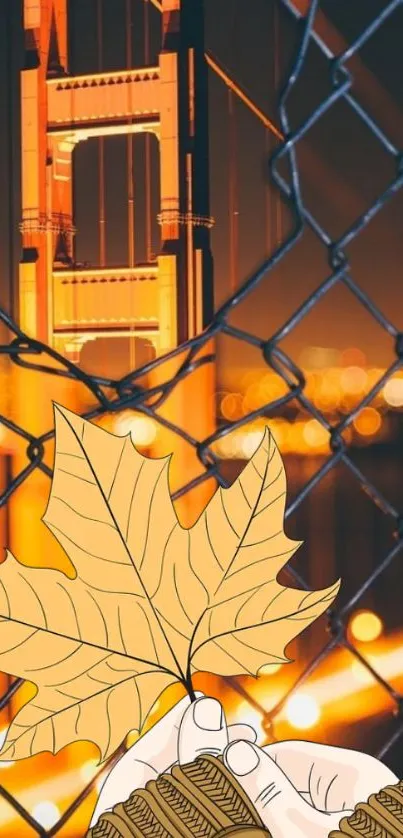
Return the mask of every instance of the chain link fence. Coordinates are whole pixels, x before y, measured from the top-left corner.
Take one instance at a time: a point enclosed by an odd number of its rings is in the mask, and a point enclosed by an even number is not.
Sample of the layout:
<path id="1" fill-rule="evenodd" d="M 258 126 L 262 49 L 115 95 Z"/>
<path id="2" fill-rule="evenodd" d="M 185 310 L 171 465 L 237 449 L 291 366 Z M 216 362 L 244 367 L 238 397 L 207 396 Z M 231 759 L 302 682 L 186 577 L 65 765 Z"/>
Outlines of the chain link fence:
<path id="1" fill-rule="evenodd" d="M 17 366 L 81 382 L 96 401 L 96 406 L 84 414 L 87 419 L 94 419 L 108 412 L 132 408 L 166 425 L 194 448 L 204 468 L 204 473 L 177 491 L 175 498 L 213 476 L 221 487 L 226 485 L 219 460 L 212 447 L 215 442 L 259 417 L 272 417 L 289 403 L 295 402 L 324 428 L 328 434 L 330 454 L 288 507 L 286 517 L 291 516 L 312 491 L 338 464 L 343 464 L 360 487 L 393 523 L 395 537 L 392 548 L 384 551 L 369 575 L 348 601 L 328 614 L 329 635 L 327 641 L 276 705 L 268 713 L 235 679 L 229 684 L 244 696 L 262 716 L 264 728 L 274 736 L 276 719 L 288 699 L 335 649 L 342 648 L 362 664 L 388 695 L 394 710 L 393 730 L 378 752 L 377 757 L 385 757 L 403 734 L 403 698 L 375 669 L 348 637 L 346 623 L 353 609 L 393 563 L 398 562 L 403 544 L 403 515 L 364 474 L 352 459 L 345 433 L 363 409 L 369 405 L 403 363 L 403 334 L 382 312 L 351 274 L 347 249 L 403 185 L 402 154 L 353 94 L 353 77 L 346 64 L 402 4 L 402 0 L 388 3 L 341 55 L 335 56 L 313 30 L 319 1 L 312 0 L 305 17 L 300 15 L 289 0 L 280 1 L 299 20 L 300 34 L 296 54 L 278 102 L 278 116 L 284 140 L 275 150 L 270 159 L 271 178 L 288 206 L 293 220 L 292 229 L 276 250 L 218 311 L 206 331 L 162 358 L 158 358 L 117 381 L 88 374 L 48 346 L 27 337 L 5 311 L 0 310 L 0 318 L 13 336 L 8 344 L 0 346 L 0 353 Z M 281 343 L 335 285 L 344 285 L 382 330 L 394 341 L 395 355 L 393 362 L 363 399 L 335 425 L 307 398 L 305 373 L 281 347 Z M 323 115 L 342 101 L 353 110 L 395 165 L 395 175 L 375 201 L 334 241 L 318 217 L 312 216 L 304 201 L 296 155 L 297 145 Z M 192 438 L 185 429 L 163 420 L 156 411 L 179 383 L 199 366 L 213 361 L 211 356 L 199 357 L 200 350 L 212 339 L 222 334 L 246 342 L 255 348 L 268 367 L 279 375 L 287 385 L 287 393 L 232 423 L 219 422 L 215 434 L 201 441 Z M 262 340 L 253 333 L 230 325 L 228 319 L 235 308 L 269 278 L 270 273 L 295 245 L 308 227 L 327 251 L 329 268 L 326 278 L 277 332 Z M 331 84 L 331 91 L 297 130 L 291 130 L 289 122 L 289 99 L 302 72 L 313 41 L 327 60 Z M 36 437 L 1 414 L 0 423 L 26 442 L 26 466 L 12 479 L 0 498 L 2 506 L 35 469 L 39 469 L 51 479 L 52 473 L 44 461 L 45 444 L 52 438 L 54 431 Z M 0 785 L 0 794 L 39 836 L 51 836 L 58 833 L 94 787 L 96 775 L 55 825 L 46 831 L 4 787 Z M 151 390 L 138 384 L 146 374 L 169 358 L 182 354 L 185 349 L 186 357 L 176 376 Z M 0 699 L 0 709 L 4 708 L 21 685 L 17 679 Z M 288 572 L 300 588 L 307 588 L 305 580 L 292 568 Z M 285 161 L 288 169 L 287 179 L 279 173 Z M 148 403 L 155 396 L 152 408 Z M 58 362 L 57 370 L 50 364 Z M 119 758 L 121 751 L 110 762 Z"/>

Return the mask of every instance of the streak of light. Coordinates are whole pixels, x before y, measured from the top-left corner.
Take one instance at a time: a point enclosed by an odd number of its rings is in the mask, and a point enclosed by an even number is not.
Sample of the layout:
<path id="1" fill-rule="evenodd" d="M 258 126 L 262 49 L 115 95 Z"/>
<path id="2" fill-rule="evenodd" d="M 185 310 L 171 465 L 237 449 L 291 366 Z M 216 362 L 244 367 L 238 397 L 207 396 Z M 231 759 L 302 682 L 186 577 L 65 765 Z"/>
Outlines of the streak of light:
<path id="1" fill-rule="evenodd" d="M 352 673 L 350 665 L 339 672 L 319 679 L 309 684 L 309 694 L 317 702 L 320 707 L 332 705 L 372 688 L 376 683 L 373 678 L 359 686 L 356 680 L 351 677 Z M 386 653 L 371 655 L 371 665 L 387 682 L 403 676 L 403 643 L 398 648 Z M 372 701 L 367 703 L 368 715 L 376 714 L 377 709 Z M 284 708 L 279 714 L 278 719 L 286 720 L 286 712 Z"/>
<path id="2" fill-rule="evenodd" d="M 321 709 L 325 707 L 328 717 L 337 716 L 337 706 L 341 707 L 340 721 L 346 720 L 352 708 L 349 703 L 346 710 L 346 699 L 354 700 L 359 698 L 359 712 L 361 716 L 375 715 L 384 709 L 385 705 L 381 698 L 376 705 L 373 700 L 361 700 L 362 695 L 375 686 L 376 682 L 367 668 L 354 659 L 353 663 L 342 667 L 337 673 L 310 680 L 308 685 L 293 693 L 293 697 L 306 697 L 307 694 Z M 367 657 L 368 661 L 377 673 L 386 681 L 391 682 L 403 677 L 403 643 L 401 642 L 393 650 L 380 653 L 371 652 Z M 268 712 L 274 708 L 284 695 L 284 687 L 280 677 L 269 689 L 266 677 L 260 678 L 253 690 L 253 696 Z M 254 727 L 261 737 L 263 717 L 258 711 L 251 709 L 247 702 L 243 702 L 226 713 L 230 723 L 246 721 Z M 286 704 L 275 718 L 275 722 L 290 724 Z M 286 667 L 281 667 L 284 672 Z"/>
<path id="3" fill-rule="evenodd" d="M 374 715 L 385 708 L 382 699 L 375 704 L 373 700 L 362 700 L 363 695 L 371 689 L 375 683 L 369 675 L 360 684 L 361 678 L 355 677 L 357 668 L 354 660 L 354 670 L 351 665 L 345 666 L 337 673 L 309 682 L 309 696 L 322 710 L 325 706 L 330 718 L 334 707 L 341 706 L 340 722 L 350 718 L 350 709 L 353 716 L 353 705 L 345 704 L 346 699 L 353 701 L 359 699 L 358 717 Z M 21 791 L 18 796 L 22 805 L 30 810 L 41 801 L 51 799 L 57 802 L 77 796 L 82 790 L 83 778 L 76 768 L 38 784 L 33 782 L 32 786 Z M 386 680 L 390 682 L 403 676 L 403 641 L 390 651 L 379 653 L 371 653 L 369 660 L 376 671 Z M 240 722 L 251 724 L 258 733 L 258 744 L 263 742 L 265 737 L 262 728 L 262 716 L 245 701 L 228 711 L 227 718 L 229 723 Z M 274 708 L 284 693 L 279 680 L 274 688 L 269 691 L 266 677 L 262 677 L 257 692 L 264 702 L 267 710 Z M 0 825 L 12 823 L 17 817 L 5 801 L 0 801 Z M 276 717 L 276 721 L 284 722 L 288 725 L 286 705 Z M 293 696 L 302 696 L 307 694 L 305 688 Z M 99 787 L 104 778 L 103 773 L 97 784 Z"/>

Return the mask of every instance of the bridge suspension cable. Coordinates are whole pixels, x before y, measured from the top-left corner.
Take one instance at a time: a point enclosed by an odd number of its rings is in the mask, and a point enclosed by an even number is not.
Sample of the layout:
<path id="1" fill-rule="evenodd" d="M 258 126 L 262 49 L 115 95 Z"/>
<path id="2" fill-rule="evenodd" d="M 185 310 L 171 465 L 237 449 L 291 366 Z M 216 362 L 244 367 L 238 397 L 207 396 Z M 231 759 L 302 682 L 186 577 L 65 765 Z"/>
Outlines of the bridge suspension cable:
<path id="1" fill-rule="evenodd" d="M 269 131 L 280 140 L 284 140 L 284 135 L 274 124 L 266 114 L 256 105 L 251 97 L 231 76 L 221 63 L 211 54 L 208 50 L 205 54 L 206 61 L 208 65 L 224 82 L 237 96 L 255 115 Z"/>
<path id="2" fill-rule="evenodd" d="M 106 218 L 105 214 L 106 210 L 105 189 L 105 154 L 104 137 L 98 137 L 98 170 L 99 192 L 99 263 L 102 268 L 106 265 Z M 103 11 L 102 0 L 98 0 L 97 7 L 97 42 L 98 64 L 98 72 L 103 72 Z"/>
<path id="3" fill-rule="evenodd" d="M 153 259 L 152 248 L 152 185 L 151 146 L 151 136 L 147 131 L 144 138 L 145 148 L 145 240 L 146 262 L 150 263 Z M 144 45 L 144 63 L 147 67 L 150 62 L 150 33 L 149 10 L 149 4 L 147 1 L 144 6 L 144 17 L 143 21 L 144 29 L 143 35 Z"/>
<path id="4" fill-rule="evenodd" d="M 233 91 L 238 97 L 257 117 L 265 126 L 272 133 L 280 140 L 285 139 L 281 132 L 269 118 L 254 102 L 247 92 L 233 79 L 228 71 L 224 67 L 215 57 L 210 51 L 206 51 L 204 56 L 209 67 L 222 79 L 229 89 Z M 162 13 L 162 5 L 161 0 L 143 0 L 146 4 L 150 3 Z"/>

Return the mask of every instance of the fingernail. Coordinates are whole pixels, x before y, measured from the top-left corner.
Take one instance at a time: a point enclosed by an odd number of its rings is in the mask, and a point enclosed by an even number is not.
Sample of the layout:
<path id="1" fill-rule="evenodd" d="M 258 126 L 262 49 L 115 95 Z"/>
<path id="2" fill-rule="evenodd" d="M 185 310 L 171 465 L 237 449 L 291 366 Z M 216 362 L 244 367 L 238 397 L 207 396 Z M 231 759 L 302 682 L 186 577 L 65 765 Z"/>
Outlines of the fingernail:
<path id="1" fill-rule="evenodd" d="M 252 745 L 244 741 L 238 741 L 228 746 L 225 753 L 225 760 L 228 766 L 233 773 L 240 776 L 248 774 L 258 766 L 259 762 L 259 757 L 257 752 Z"/>
<path id="2" fill-rule="evenodd" d="M 194 703 L 193 716 L 196 725 L 201 729 L 213 731 L 219 731 L 223 726 L 223 712 L 220 703 L 215 699 L 207 697 L 208 698 L 202 698 Z"/>

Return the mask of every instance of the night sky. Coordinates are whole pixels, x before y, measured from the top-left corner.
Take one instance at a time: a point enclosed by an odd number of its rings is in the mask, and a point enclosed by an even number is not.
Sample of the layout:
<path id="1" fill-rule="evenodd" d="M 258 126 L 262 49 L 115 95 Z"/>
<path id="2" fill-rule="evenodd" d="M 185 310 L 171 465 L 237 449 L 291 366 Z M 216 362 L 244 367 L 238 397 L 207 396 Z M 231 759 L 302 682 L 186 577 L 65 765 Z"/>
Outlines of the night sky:
<path id="1" fill-rule="evenodd" d="M 311 129 L 305 141 L 314 162 L 305 166 L 305 157 L 300 156 L 302 190 L 306 203 L 335 238 L 341 235 L 359 213 L 364 212 L 394 176 L 394 162 L 345 104 L 338 104 Z M 299 29 L 287 11 L 278 4 L 278 32 L 276 52 L 274 33 L 275 0 L 206 0 L 206 45 L 229 70 L 277 125 L 276 91 L 284 81 Z M 236 196 L 239 222 L 238 283 L 250 275 L 290 226 L 290 209 L 279 204 L 276 192 L 268 187 L 267 153 L 270 147 L 264 129 L 242 104 L 235 102 L 235 127 L 237 154 Z M 21 61 L 20 0 L 0 0 L 0 247 L 2 256 L 1 304 L 8 309 L 13 305 L 9 276 L 16 273 L 19 255 L 19 200 L 18 71 Z M 231 322 L 262 337 L 270 337 L 329 272 L 326 251 L 308 231 L 298 245 L 238 309 Z M 355 280 L 395 323 L 402 329 L 402 238 L 403 196 L 400 192 L 347 250 Z M 306 343 L 341 348 L 353 345 L 361 347 L 372 365 L 386 365 L 393 357 L 393 344 L 345 287 L 334 289 L 282 344 L 296 360 Z M 228 92 L 223 83 L 210 73 L 211 176 L 211 212 L 217 222 L 213 232 L 216 305 L 230 295 L 229 258 L 229 142 Z M 111 265 L 127 264 L 127 215 L 126 138 L 108 138 L 105 145 L 106 173 L 107 262 Z M 97 140 L 79 145 L 75 160 L 77 244 L 76 258 L 94 264 L 98 263 L 97 188 Z M 403 5 L 361 51 L 361 58 L 401 110 L 403 103 Z M 81 73 L 98 71 L 96 0 L 71 0 L 71 72 Z M 316 48 L 311 46 L 303 73 L 290 102 L 290 124 L 296 128 L 330 90 L 328 68 Z M 349 42 L 386 4 L 380 0 L 326 0 L 319 6 Z M 103 69 L 116 70 L 126 67 L 125 28 L 125 0 L 104 0 Z M 136 257 L 139 262 L 145 259 L 143 211 L 144 195 L 144 138 L 135 138 Z M 262 364 L 258 354 L 227 338 L 220 346 L 221 364 L 229 367 Z M 133 65 L 144 65 L 143 0 L 133 0 Z M 160 15 L 150 6 L 151 39 L 150 46 L 151 63 L 156 63 L 160 32 Z M 154 214 L 158 212 L 157 146 L 153 150 L 153 190 Z M 390 129 L 390 113 L 374 101 L 373 113 L 383 127 Z M 403 142 L 402 122 L 392 126 L 391 138 L 400 148 Z M 158 252 L 158 226 L 153 224 L 153 251 Z"/>

